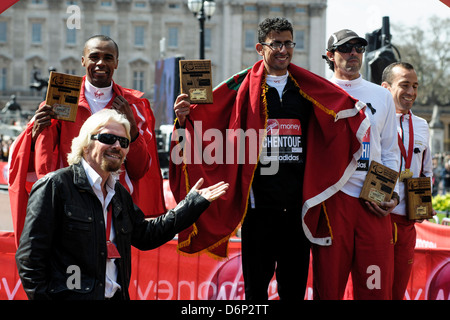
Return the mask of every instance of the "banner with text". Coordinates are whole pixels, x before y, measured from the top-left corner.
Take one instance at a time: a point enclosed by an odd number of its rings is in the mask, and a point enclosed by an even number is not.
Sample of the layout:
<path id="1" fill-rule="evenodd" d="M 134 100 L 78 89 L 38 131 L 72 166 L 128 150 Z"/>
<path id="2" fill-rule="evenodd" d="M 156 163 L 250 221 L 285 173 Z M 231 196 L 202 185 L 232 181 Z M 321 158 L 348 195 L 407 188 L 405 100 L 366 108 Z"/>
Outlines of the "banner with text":
<path id="1" fill-rule="evenodd" d="M 186 256 L 176 253 L 177 241 L 173 240 L 157 249 L 144 252 L 133 248 L 132 255 L 132 276 L 129 289 L 131 299 L 136 300 L 241 300 L 245 299 L 241 263 L 240 248 L 241 244 L 239 239 L 234 239 L 230 242 L 229 259 L 225 261 L 218 261 L 206 255 L 194 256 Z M 450 300 L 450 227 L 425 222 L 417 225 L 417 245 L 411 278 L 405 293 L 405 300 Z M 16 300 L 27 299 L 18 276 L 14 257 L 15 253 L 14 237 L 12 232 L 0 232 L 0 300 Z M 278 299 L 276 281 L 274 277 L 269 287 L 269 298 L 273 300 Z M 310 274 L 305 299 L 312 299 L 312 275 L 310 266 Z M 352 299 L 351 277 L 346 291 L 345 299 Z"/>

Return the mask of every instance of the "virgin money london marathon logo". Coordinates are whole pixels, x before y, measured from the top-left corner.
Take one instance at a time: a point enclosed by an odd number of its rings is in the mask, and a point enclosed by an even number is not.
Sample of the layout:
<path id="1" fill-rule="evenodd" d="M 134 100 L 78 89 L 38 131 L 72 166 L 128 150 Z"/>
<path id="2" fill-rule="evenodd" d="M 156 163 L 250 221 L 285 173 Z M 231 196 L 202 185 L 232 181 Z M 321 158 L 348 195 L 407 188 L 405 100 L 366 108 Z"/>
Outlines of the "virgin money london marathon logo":
<path id="1" fill-rule="evenodd" d="M 433 275 L 430 279 L 427 286 L 426 299 L 429 300 L 450 300 L 450 259 L 449 259 L 441 265 L 436 268 Z"/>

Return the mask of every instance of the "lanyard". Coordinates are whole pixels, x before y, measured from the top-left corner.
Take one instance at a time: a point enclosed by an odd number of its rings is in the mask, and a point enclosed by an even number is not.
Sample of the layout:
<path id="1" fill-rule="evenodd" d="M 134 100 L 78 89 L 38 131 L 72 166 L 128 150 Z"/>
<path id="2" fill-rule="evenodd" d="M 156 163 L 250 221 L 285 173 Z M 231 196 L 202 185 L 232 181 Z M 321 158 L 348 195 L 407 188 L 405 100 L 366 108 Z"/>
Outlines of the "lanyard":
<path id="1" fill-rule="evenodd" d="M 107 216 L 106 233 L 106 241 L 109 242 L 110 242 L 110 235 L 112 219 L 112 208 L 110 203 L 108 206 Z"/>
<path id="2" fill-rule="evenodd" d="M 108 206 L 107 216 L 106 229 L 106 237 L 107 251 L 107 255 L 108 259 L 120 258 L 121 257 L 116 247 L 110 240 L 110 236 L 112 219 L 112 207 L 110 203 Z"/>
<path id="3" fill-rule="evenodd" d="M 404 136 L 403 128 L 402 126 L 403 114 L 400 118 L 400 122 L 402 133 L 402 138 L 398 133 L 398 144 L 402 155 L 405 160 L 405 169 L 410 169 L 411 164 L 412 160 L 414 144 L 414 134 L 412 120 L 412 116 L 410 112 L 409 113 L 409 137 L 408 154 L 406 154 L 406 152 L 403 140 Z"/>

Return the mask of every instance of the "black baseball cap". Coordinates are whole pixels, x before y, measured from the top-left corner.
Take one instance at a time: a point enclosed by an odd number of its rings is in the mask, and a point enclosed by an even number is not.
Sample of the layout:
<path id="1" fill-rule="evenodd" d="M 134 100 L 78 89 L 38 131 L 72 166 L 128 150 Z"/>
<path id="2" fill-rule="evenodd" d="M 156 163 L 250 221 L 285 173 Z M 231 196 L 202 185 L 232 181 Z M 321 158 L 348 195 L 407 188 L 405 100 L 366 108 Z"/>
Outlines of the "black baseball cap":
<path id="1" fill-rule="evenodd" d="M 348 29 L 344 29 L 339 31 L 332 34 L 329 39 L 328 42 L 327 50 L 330 51 L 334 50 L 338 46 L 343 44 L 351 40 L 356 39 L 360 41 L 364 46 L 367 46 L 368 42 L 363 38 L 359 37 L 354 31 Z"/>

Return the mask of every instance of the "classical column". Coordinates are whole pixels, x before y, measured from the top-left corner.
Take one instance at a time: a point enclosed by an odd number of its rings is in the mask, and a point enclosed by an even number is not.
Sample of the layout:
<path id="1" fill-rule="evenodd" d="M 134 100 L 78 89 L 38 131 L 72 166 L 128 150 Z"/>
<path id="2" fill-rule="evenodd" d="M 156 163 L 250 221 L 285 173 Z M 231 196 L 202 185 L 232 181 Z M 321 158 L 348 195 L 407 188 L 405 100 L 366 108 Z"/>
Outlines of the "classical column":
<path id="1" fill-rule="evenodd" d="M 309 59 L 310 63 L 309 70 L 312 72 L 325 77 L 325 65 L 321 57 L 325 51 L 325 44 L 321 39 L 327 39 L 326 30 L 326 9 L 327 5 L 324 3 L 309 4 L 309 16 L 310 20 L 309 37 L 309 43 L 307 44 L 309 48 Z"/>

